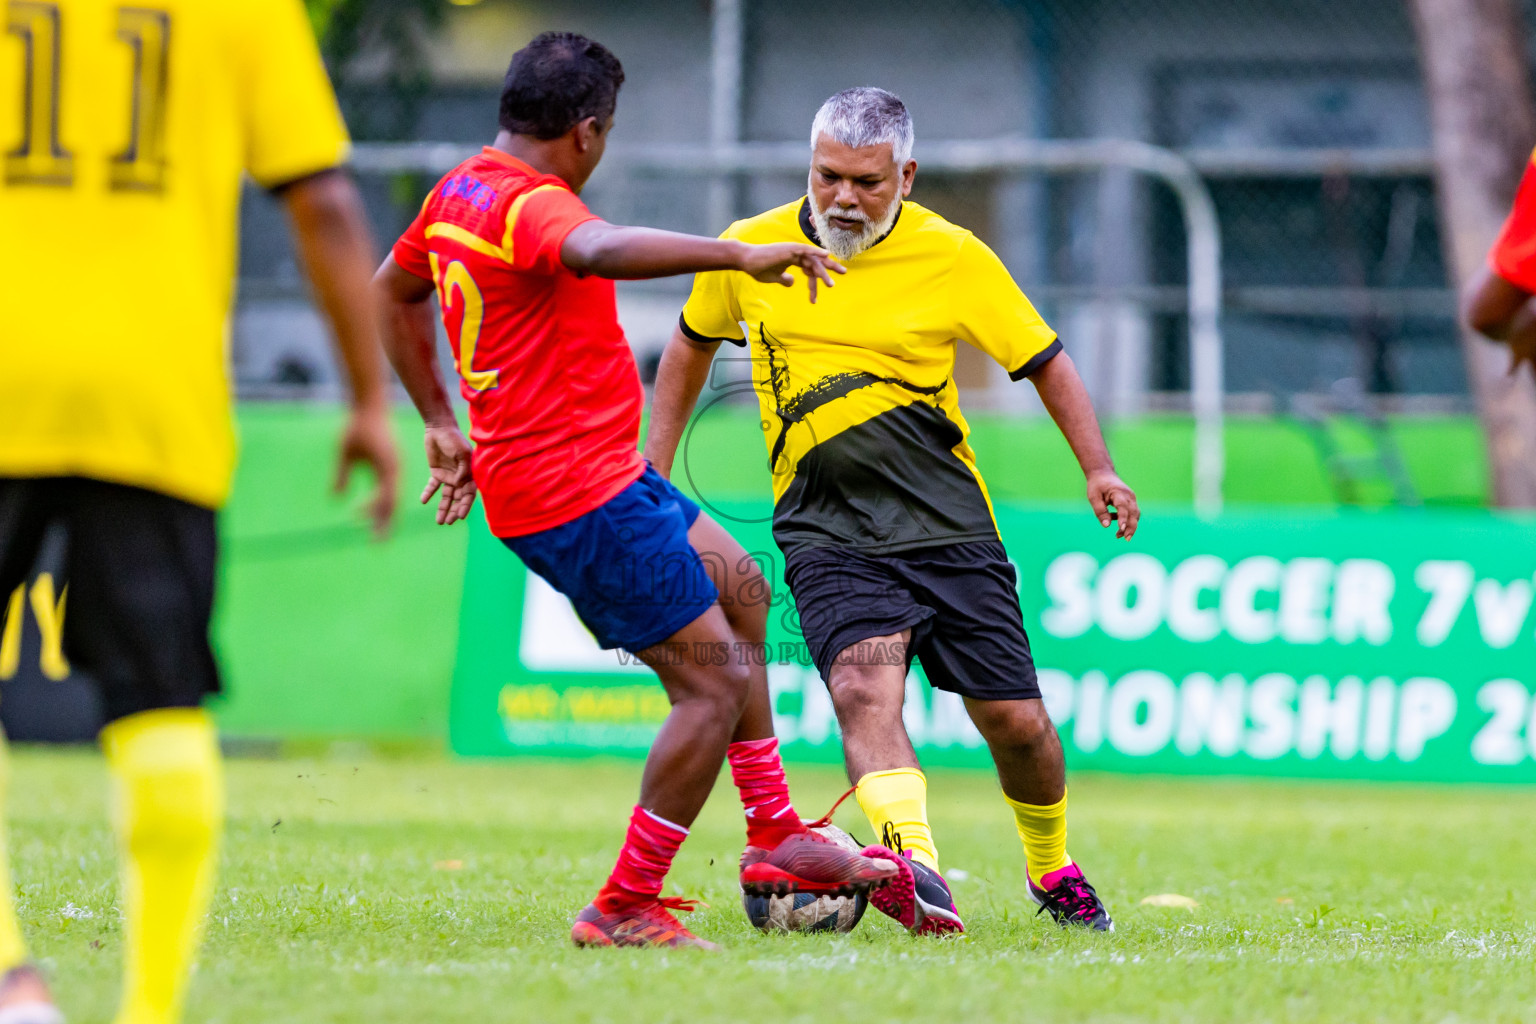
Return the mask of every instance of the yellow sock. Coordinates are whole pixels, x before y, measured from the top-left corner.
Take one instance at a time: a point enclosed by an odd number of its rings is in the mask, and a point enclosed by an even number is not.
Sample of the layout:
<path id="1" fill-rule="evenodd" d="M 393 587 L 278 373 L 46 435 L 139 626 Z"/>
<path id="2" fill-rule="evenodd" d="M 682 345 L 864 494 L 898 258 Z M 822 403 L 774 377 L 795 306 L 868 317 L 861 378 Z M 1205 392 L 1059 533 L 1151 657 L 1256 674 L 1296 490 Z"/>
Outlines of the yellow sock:
<path id="1" fill-rule="evenodd" d="M 1018 833 L 1025 849 L 1029 877 L 1038 886 L 1045 875 L 1071 865 L 1072 861 L 1066 851 L 1066 817 L 1067 797 L 1065 793 L 1059 802 L 1049 805 L 1033 805 L 1015 801 L 1004 794 L 1004 798 L 1013 809 Z"/>
<path id="2" fill-rule="evenodd" d="M 125 918 L 125 960 L 123 1001 L 115 1024 L 175 1024 L 180 1018 L 189 972 L 200 940 L 203 921 L 214 884 L 218 840 L 223 818 L 223 777 L 215 730 L 209 715 L 200 709 L 164 709 L 140 713 L 118 720 L 103 730 L 102 740 L 112 778 L 114 823 L 121 847 Z"/>
<path id="3" fill-rule="evenodd" d="M 28 953 L 15 913 L 13 888 L 9 868 L 9 860 L 3 821 L 0 821 L 0 975 L 27 961 Z M 8 749 L 3 732 L 0 732 L 0 816 L 2 816 L 8 793 L 10 776 Z"/>
<path id="4" fill-rule="evenodd" d="M 926 812 L 926 778 L 921 770 L 914 767 L 868 773 L 858 780 L 856 797 L 876 833 L 876 841 L 891 847 L 911 851 L 914 859 L 938 871 L 938 859 Z"/>

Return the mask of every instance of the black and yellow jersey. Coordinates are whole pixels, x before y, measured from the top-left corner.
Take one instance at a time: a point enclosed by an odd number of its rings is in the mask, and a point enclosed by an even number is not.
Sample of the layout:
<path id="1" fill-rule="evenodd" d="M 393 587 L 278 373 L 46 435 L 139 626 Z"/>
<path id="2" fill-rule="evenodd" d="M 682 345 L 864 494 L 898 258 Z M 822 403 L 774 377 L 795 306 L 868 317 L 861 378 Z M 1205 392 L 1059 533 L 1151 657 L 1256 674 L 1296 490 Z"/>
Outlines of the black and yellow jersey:
<path id="1" fill-rule="evenodd" d="M 235 453 L 228 379 L 227 321 L 235 285 L 237 230 L 243 173 L 269 189 L 338 165 L 346 160 L 350 143 L 301 0 L 4 0 L 5 30 L 0 36 L 0 351 L 0 477 L 82 476 L 146 488 L 202 506 L 217 507 L 228 493 Z"/>
<path id="2" fill-rule="evenodd" d="M 998 537 L 986 486 L 976 468 L 953 377 L 957 341 L 970 343 L 1005 366 L 1015 380 L 1030 374 L 1062 350 L 1059 342 L 992 251 L 974 235 L 915 203 L 904 202 L 893 227 L 881 240 L 848 262 L 848 270 L 811 305 L 805 289 L 758 282 L 741 271 L 699 273 L 681 318 L 681 329 L 694 340 L 748 344 L 773 476 L 775 539 L 786 555 L 811 547 L 854 545 L 873 554 Z M 732 225 L 723 236 L 753 243 L 816 240 L 806 198 Z"/>

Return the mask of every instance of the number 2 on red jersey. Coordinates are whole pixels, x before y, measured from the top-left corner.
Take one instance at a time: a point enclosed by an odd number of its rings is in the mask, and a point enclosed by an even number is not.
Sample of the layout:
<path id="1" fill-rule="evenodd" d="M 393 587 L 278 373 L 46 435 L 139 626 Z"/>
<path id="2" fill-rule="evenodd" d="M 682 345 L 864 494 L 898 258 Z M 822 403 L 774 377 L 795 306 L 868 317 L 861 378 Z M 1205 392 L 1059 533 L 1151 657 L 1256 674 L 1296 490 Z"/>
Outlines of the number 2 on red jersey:
<path id="1" fill-rule="evenodd" d="M 464 263 L 453 261 L 444 266 L 436 253 L 428 253 L 445 325 L 456 353 L 456 363 L 461 377 L 471 389 L 478 392 L 493 389 L 499 385 L 499 374 L 496 370 L 474 371 L 473 363 L 484 313 L 482 293 Z M 453 337 L 453 324 L 457 319 L 459 336 Z M 450 315 L 455 309 L 461 314 L 457 317 Z"/>

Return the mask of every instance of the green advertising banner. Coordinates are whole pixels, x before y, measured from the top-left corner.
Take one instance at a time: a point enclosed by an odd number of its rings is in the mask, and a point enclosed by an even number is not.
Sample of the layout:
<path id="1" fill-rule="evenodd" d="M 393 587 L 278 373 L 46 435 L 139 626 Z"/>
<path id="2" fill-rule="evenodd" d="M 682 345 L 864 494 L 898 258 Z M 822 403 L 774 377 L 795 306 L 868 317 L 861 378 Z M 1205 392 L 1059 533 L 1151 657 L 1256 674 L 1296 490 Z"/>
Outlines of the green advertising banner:
<path id="1" fill-rule="evenodd" d="M 1536 781 L 1536 520 L 1481 513 L 1388 512 L 1339 514 L 1237 513 L 1212 521 L 1152 510 L 1132 543 L 1115 542 L 1085 510 L 1000 505 L 996 511 L 1004 542 L 1019 571 L 1020 596 L 1048 709 L 1061 732 L 1071 766 L 1103 770 L 1459 781 Z M 562 597 L 526 570 L 480 523 L 471 542 L 451 714 L 452 745 L 461 754 L 643 752 L 668 708 L 650 671 L 618 652 L 601 652 Z M 826 689 L 805 654 L 763 504 L 717 502 L 710 509 L 759 560 L 775 586 L 768 668 L 778 730 L 788 758 L 840 761 L 837 727 Z M 906 725 L 926 764 L 984 764 L 990 760 L 958 697 L 927 688 L 919 664 L 908 679 Z"/>

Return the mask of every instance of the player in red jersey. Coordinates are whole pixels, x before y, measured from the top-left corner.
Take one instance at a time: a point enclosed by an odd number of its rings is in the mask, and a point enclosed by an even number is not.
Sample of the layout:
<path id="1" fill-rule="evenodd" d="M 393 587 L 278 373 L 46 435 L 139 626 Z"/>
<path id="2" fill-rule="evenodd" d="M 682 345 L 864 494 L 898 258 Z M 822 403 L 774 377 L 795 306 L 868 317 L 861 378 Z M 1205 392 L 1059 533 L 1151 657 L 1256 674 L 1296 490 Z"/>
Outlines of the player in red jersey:
<path id="1" fill-rule="evenodd" d="M 1536 292 L 1536 153 L 1532 154 L 1519 185 L 1512 209 L 1489 255 L 1488 266 L 1477 279 L 1469 293 L 1465 314 L 1470 326 L 1491 339 L 1507 343 L 1511 349 L 1510 373 L 1516 372 L 1522 363 L 1531 363 L 1536 370 L 1536 309 L 1530 301 Z"/>
<path id="2" fill-rule="evenodd" d="M 863 892 L 896 876 L 897 864 L 858 857 L 806 829 L 791 804 L 773 730 L 763 657 L 739 656 L 720 666 L 700 660 L 712 651 L 760 652 L 765 639 L 768 586 L 753 560 L 724 530 L 645 463 L 637 451 L 643 392 L 633 357 L 616 317 L 613 278 L 643 278 L 724 269 L 791 286 L 791 267 L 803 271 L 812 294 L 842 268 L 825 251 L 805 244 L 749 245 L 605 223 L 576 196 L 602 157 L 623 75 L 618 59 L 594 41 L 570 33 L 545 33 L 514 55 L 505 81 L 496 143 L 454 170 L 438 184 L 375 278 L 387 320 L 386 348 L 426 423 L 426 445 L 433 476 L 421 500 L 438 496 L 437 521 L 446 525 L 466 516 L 478 491 L 492 532 L 569 599 L 602 646 L 632 650 L 659 674 L 672 705 L 649 756 L 624 846 L 606 886 L 576 920 L 571 937 L 580 945 L 711 945 L 690 934 L 670 912 L 689 904 L 660 896 L 664 875 L 727 757 L 746 810 L 749 836 L 740 878 L 748 892 Z M 428 299 L 435 287 L 470 411 L 472 446 L 460 432 L 434 357 L 435 335 Z"/>

